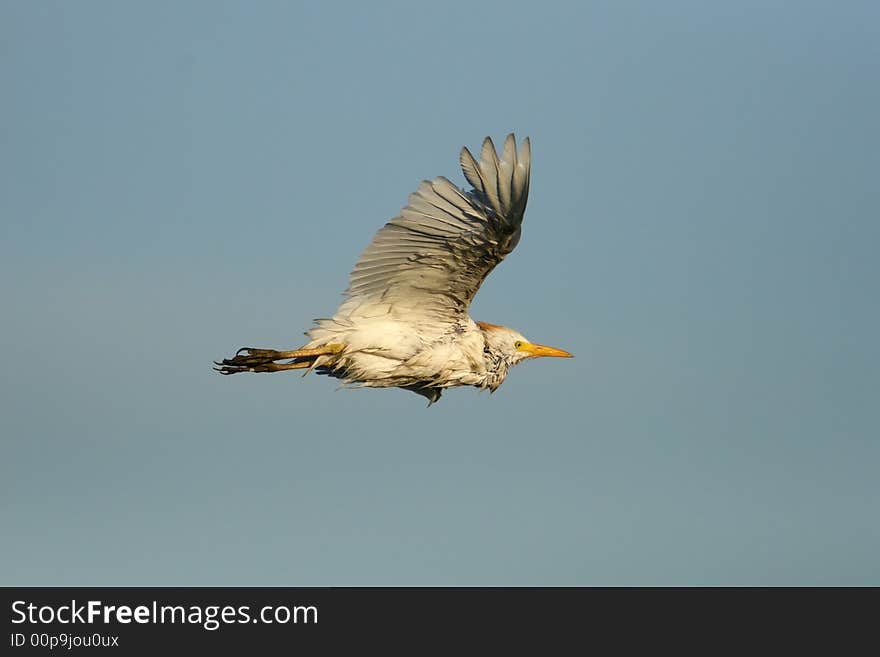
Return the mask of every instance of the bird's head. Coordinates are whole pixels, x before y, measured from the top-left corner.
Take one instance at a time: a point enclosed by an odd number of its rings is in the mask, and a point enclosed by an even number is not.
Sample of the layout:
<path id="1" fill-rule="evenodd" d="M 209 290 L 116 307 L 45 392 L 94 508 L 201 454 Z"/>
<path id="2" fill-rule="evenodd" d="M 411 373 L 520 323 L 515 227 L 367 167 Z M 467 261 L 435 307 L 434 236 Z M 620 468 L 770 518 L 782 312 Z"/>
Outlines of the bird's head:
<path id="1" fill-rule="evenodd" d="M 511 366 L 530 358 L 543 357 L 554 357 L 573 358 L 572 354 L 566 351 L 552 347 L 532 343 L 516 330 L 507 327 L 481 322 L 477 323 L 485 337 L 488 348 L 496 357 L 500 357 L 507 365 Z"/>

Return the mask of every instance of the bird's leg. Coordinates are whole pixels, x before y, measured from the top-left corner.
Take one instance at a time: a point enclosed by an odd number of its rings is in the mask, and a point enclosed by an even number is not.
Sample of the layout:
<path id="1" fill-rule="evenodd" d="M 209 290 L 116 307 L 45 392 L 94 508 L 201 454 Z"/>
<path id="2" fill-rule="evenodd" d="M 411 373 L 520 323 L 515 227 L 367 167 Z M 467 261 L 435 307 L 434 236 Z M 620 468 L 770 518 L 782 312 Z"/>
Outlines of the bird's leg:
<path id="1" fill-rule="evenodd" d="M 233 358 L 225 359 L 220 362 L 215 362 L 215 370 L 225 375 L 243 372 L 274 372 L 287 370 L 308 368 L 312 367 L 319 356 L 331 356 L 339 354 L 344 349 L 344 345 L 336 344 L 330 344 L 318 348 L 283 351 L 245 347 L 238 350 Z M 293 362 L 281 363 L 274 361 L 293 359 Z"/>

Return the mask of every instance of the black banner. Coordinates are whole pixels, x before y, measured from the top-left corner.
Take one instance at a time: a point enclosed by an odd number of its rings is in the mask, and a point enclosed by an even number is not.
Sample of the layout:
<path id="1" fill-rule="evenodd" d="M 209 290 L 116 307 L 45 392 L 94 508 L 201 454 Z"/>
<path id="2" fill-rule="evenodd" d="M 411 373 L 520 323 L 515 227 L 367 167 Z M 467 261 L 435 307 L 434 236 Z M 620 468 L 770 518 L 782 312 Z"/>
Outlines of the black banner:
<path id="1" fill-rule="evenodd" d="M 687 643 L 705 635 L 711 638 L 709 649 L 759 636 L 763 646 L 774 636 L 788 642 L 825 626 L 854 599 L 850 592 L 782 589 L 474 588 L 4 588 L 3 593 L 6 630 L 4 654 L 81 652 L 120 654 L 219 650 L 248 652 L 265 649 L 321 651 L 394 648 L 414 655 L 439 646 L 465 653 L 532 646 L 541 650 L 588 649 L 603 644 L 618 649 L 656 643 Z M 849 631 L 858 630 L 860 614 L 846 615 Z"/>

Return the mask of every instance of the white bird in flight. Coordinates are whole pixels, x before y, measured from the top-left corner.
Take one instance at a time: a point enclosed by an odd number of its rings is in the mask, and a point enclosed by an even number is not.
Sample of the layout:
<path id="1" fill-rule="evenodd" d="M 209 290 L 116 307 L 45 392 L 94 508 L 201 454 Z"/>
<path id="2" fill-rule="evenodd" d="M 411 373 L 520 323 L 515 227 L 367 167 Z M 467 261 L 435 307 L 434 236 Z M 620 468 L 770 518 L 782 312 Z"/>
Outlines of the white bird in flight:
<path id="1" fill-rule="evenodd" d="M 422 183 L 400 214 L 379 230 L 354 267 L 344 300 L 332 318 L 315 320 L 315 326 L 305 333 L 311 340 L 300 349 L 285 351 L 247 347 L 239 350 L 234 357 L 215 363 L 217 371 L 226 374 L 303 369 L 338 378 L 348 385 L 371 387 L 399 387 L 427 397 L 430 405 L 439 399 L 445 387 L 470 386 L 495 391 L 504 381 L 511 366 L 534 357 L 573 357 L 567 351 L 532 343 L 514 329 L 474 320 L 467 314 L 471 302 L 485 278 L 518 244 L 529 189 L 530 143 L 526 137 L 517 153 L 514 134 L 509 134 L 499 158 L 491 138 L 484 139 L 479 161 L 464 147 L 460 156 L 461 168 L 472 189 L 467 193 L 442 176 Z"/>

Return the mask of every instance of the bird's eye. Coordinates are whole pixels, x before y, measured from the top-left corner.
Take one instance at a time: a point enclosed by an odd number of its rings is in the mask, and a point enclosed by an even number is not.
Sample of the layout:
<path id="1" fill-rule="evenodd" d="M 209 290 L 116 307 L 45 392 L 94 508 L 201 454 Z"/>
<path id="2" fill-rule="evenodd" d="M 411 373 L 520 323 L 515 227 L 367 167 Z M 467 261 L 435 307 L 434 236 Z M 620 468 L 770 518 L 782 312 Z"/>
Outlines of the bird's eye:
<path id="1" fill-rule="evenodd" d="M 517 341 L 513 344 L 516 349 L 520 349 L 522 346 L 522 341 Z"/>

